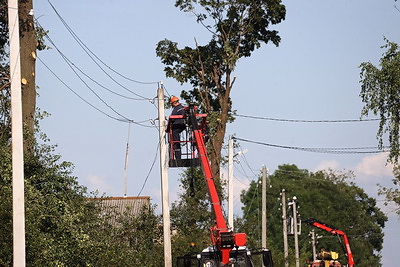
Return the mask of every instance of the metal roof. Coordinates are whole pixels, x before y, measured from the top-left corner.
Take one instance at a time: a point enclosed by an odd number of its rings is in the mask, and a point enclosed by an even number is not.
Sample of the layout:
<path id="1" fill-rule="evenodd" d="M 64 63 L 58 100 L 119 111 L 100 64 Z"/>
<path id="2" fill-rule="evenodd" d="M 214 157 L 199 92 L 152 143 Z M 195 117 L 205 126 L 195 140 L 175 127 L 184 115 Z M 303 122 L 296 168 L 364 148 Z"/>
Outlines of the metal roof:
<path id="1" fill-rule="evenodd" d="M 111 197 L 97 198 L 93 198 L 93 200 L 98 201 L 98 204 L 104 214 L 116 214 L 111 219 L 110 223 L 116 226 L 116 221 L 119 215 L 125 214 L 134 216 L 140 213 L 142 209 L 150 206 L 150 197 L 147 196 L 143 197 Z"/>

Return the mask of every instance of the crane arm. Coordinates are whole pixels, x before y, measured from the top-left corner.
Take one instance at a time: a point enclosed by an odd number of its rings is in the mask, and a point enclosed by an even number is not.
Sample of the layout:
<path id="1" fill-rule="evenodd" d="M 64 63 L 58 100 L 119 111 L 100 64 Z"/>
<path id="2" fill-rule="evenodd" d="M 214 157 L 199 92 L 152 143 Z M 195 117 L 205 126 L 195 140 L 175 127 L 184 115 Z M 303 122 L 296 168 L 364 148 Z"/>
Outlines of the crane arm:
<path id="1" fill-rule="evenodd" d="M 224 264 L 228 264 L 231 250 L 235 247 L 246 245 L 246 235 L 243 233 L 235 233 L 229 228 L 227 226 L 222 210 L 221 205 L 211 169 L 204 138 L 204 129 L 200 128 L 197 119 L 197 115 L 194 106 L 190 106 L 188 112 L 189 126 L 193 132 L 193 135 L 203 171 L 211 200 L 211 204 L 215 215 L 216 225 L 210 229 L 211 231 L 211 238 L 214 245 L 221 251 L 222 263 Z"/>
<path id="2" fill-rule="evenodd" d="M 346 254 L 349 267 L 353 267 L 354 265 L 354 261 L 348 238 L 346 234 L 342 231 L 334 227 L 328 225 L 318 220 L 313 218 L 308 218 L 310 219 L 305 220 L 305 222 L 312 226 L 331 233 L 331 234 L 339 236 L 343 239 L 343 243 L 345 254 Z"/>

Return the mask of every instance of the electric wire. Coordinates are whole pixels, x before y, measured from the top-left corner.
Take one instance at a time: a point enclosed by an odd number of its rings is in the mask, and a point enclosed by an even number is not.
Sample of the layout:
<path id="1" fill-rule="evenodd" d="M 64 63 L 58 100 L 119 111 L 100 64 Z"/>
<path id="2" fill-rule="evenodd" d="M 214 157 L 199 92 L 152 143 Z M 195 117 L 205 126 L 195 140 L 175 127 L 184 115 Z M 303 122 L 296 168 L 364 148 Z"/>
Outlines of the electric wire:
<path id="1" fill-rule="evenodd" d="M 160 144 L 160 142 L 158 142 L 156 150 L 156 153 L 150 168 L 148 173 L 145 179 L 141 189 L 138 194 L 137 196 L 139 197 L 143 190 L 153 169 L 157 158 L 159 148 Z"/>
<path id="2" fill-rule="evenodd" d="M 114 91 L 101 84 L 87 74 L 80 68 L 75 64 L 63 53 L 61 51 L 48 34 L 49 33 L 45 33 L 45 35 L 44 35 L 48 41 L 52 44 L 58 53 L 63 57 L 64 61 L 69 61 L 65 63 L 70 64 L 75 68 L 81 73 L 93 82 L 95 83 L 104 89 L 118 96 L 132 100 L 146 100 L 150 99 L 140 95 L 139 95 L 130 90 L 126 87 L 116 81 L 107 73 L 102 69 L 104 73 L 120 86 L 129 92 L 141 98 L 137 98 L 125 96 Z M 35 21 L 39 27 L 43 28 L 36 18 Z M 101 68 L 100 65 L 99 68 Z"/>
<path id="3" fill-rule="evenodd" d="M 233 137 L 237 140 L 250 143 L 261 145 L 278 148 L 288 149 L 302 151 L 318 153 L 337 154 L 369 154 L 387 152 L 389 152 L 385 149 L 389 147 L 384 146 L 382 150 L 371 150 L 374 149 L 378 149 L 375 147 L 355 147 L 333 148 L 315 148 L 299 147 L 291 146 L 279 145 L 261 142 L 235 137 Z M 369 150 L 367 151 L 356 151 L 358 150 Z"/>
<path id="4" fill-rule="evenodd" d="M 257 195 L 258 197 L 258 191 L 259 183 L 256 183 L 256 188 L 253 193 L 252 199 L 251 199 L 249 207 L 248 205 L 248 210 L 246 214 L 244 214 L 243 219 L 244 220 L 246 220 L 249 214 L 250 214 L 249 210 L 250 211 L 253 204 L 254 200 L 256 197 Z"/>
<path id="5" fill-rule="evenodd" d="M 104 70 L 91 55 L 92 55 L 105 66 L 113 72 L 123 78 L 132 82 L 138 83 L 141 84 L 156 84 L 159 82 L 145 82 L 132 79 L 124 75 L 117 71 L 112 68 L 97 56 L 78 36 L 63 18 L 52 3 L 48 0 L 48 2 L 60 20 L 74 39 L 81 47 L 85 52 L 107 76 L 119 85 L 133 94 L 144 99 L 146 99 L 146 98 L 132 91 L 131 91 L 120 84 L 116 81 L 106 72 Z"/>
<path id="6" fill-rule="evenodd" d="M 73 66 L 75 66 L 75 64 L 66 57 L 61 51 L 58 47 L 52 40 L 48 34 L 45 34 L 46 39 L 53 45 L 56 50 L 67 64 L 70 68 L 81 81 L 98 99 L 115 113 L 117 114 L 125 120 L 128 121 L 130 121 L 130 119 L 129 119 L 117 111 L 113 108 L 98 95 L 82 78 L 76 71 Z M 41 62 L 43 63 L 42 59 Z"/>
<path id="7" fill-rule="evenodd" d="M 101 102 L 115 113 L 127 121 L 131 121 L 127 117 L 123 115 L 119 112 L 117 111 L 103 99 L 101 98 L 99 94 L 98 94 L 89 86 L 87 82 L 85 82 L 82 78 L 76 71 L 73 67 L 74 66 L 76 66 L 67 58 L 66 58 L 64 54 L 56 48 L 64 60 L 70 68 L 81 81 Z M 53 45 L 55 44 L 53 43 L 52 43 Z M 50 40 L 49 37 L 48 39 Z"/>
<path id="8" fill-rule="evenodd" d="M 242 156 L 244 160 L 245 163 L 251 172 L 253 173 L 254 177 L 258 177 L 259 175 L 260 174 L 256 174 L 254 169 L 252 168 L 251 167 L 248 161 L 246 156 L 245 155 L 244 153 Z M 239 143 L 239 147 L 241 147 L 240 145 Z M 241 150 L 243 150 L 242 148 Z"/>
<path id="9" fill-rule="evenodd" d="M 164 84 L 162 83 L 161 82 L 161 87 L 164 89 L 168 96 L 169 99 L 171 96 L 171 95 L 168 91 Z"/>
<path id="10" fill-rule="evenodd" d="M 48 34 L 45 34 L 45 36 L 49 42 L 53 45 L 56 50 L 71 69 L 75 74 L 81 81 L 98 99 L 115 113 L 121 117 L 123 118 L 123 120 L 109 115 L 107 114 L 108 117 L 124 122 L 131 122 L 138 125 L 146 127 L 150 127 L 152 126 L 143 125 L 132 120 L 126 117 L 117 111 L 106 102 L 88 85 L 76 71 L 74 68 L 76 65 L 64 55 L 58 47 L 52 40 Z M 48 69 L 60 80 L 61 80 L 41 59 L 40 60 L 46 67 Z M 90 104 L 90 106 L 94 107 L 97 110 L 106 115 L 106 113 L 95 107 L 93 106 L 95 105 Z M 67 86 L 70 90 L 73 89 L 68 86 Z M 71 90 L 77 95 L 78 95 L 75 91 Z M 89 104 L 89 102 L 85 100 L 84 102 L 88 103 Z M 63 82 L 64 86 L 65 85 L 67 84 Z M 83 99 L 80 95 L 79 98 Z M 39 23 L 40 27 L 42 26 Z"/>
<path id="11" fill-rule="evenodd" d="M 129 123 L 130 122 L 143 127 L 154 128 L 154 126 L 152 126 L 144 125 L 143 123 L 152 121 L 150 120 L 146 120 L 138 122 L 128 119 L 129 120 L 119 118 L 111 115 L 105 112 L 92 104 L 81 96 L 57 75 L 40 57 L 36 57 L 53 75 L 55 77 L 68 89 L 80 99 L 87 104 L 99 112 L 108 117 L 112 119 L 117 121 Z"/>
<path id="12" fill-rule="evenodd" d="M 305 123 L 344 123 L 365 122 L 378 121 L 381 120 L 377 118 L 365 119 L 353 119 L 333 120 L 308 120 L 292 119 L 288 119 L 274 118 L 257 116 L 238 114 L 236 114 L 232 116 L 239 117 L 255 119 L 265 120 L 282 122 L 286 122 Z"/>

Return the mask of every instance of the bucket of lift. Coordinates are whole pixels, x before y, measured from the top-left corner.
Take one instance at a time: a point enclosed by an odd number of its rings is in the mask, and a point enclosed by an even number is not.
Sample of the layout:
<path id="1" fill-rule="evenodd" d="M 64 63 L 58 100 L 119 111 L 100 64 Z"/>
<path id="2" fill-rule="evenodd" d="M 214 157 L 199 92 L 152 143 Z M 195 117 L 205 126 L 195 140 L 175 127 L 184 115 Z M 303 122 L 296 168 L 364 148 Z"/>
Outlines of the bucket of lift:
<path id="1" fill-rule="evenodd" d="M 193 133 L 193 128 L 192 124 L 189 120 L 187 114 L 183 115 L 171 115 L 168 120 L 167 129 L 166 128 L 168 146 L 169 162 L 169 167 L 191 167 L 200 166 L 201 164 L 197 148 L 197 143 L 195 137 Z M 181 119 L 185 119 L 185 128 L 180 134 L 180 140 L 173 140 L 173 121 L 176 119 Z M 206 114 L 196 114 L 196 119 L 199 127 L 205 127 L 206 123 Z M 181 158 L 176 158 L 176 154 L 174 149 L 178 143 L 181 150 Z M 187 111 L 189 110 L 185 108 Z"/>

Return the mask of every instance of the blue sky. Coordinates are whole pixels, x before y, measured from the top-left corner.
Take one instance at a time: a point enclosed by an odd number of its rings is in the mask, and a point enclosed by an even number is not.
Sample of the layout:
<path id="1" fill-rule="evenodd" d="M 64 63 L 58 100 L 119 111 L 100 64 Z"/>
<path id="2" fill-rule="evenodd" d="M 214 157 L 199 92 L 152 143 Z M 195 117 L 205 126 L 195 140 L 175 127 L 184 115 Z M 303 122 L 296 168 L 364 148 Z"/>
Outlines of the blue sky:
<path id="1" fill-rule="evenodd" d="M 157 82 L 163 81 L 168 94 L 176 95 L 190 87 L 165 78 L 162 65 L 155 54 L 156 43 L 165 38 L 178 42 L 179 46 L 194 46 L 194 40 L 203 45 L 210 39 L 209 33 L 189 14 L 183 13 L 174 7 L 174 1 L 131 1 L 123 0 L 51 1 L 58 12 L 84 44 L 98 57 L 114 70 L 134 80 L 153 83 L 147 84 L 133 82 L 116 75 L 108 67 L 102 66 L 122 87 L 105 75 L 76 42 L 46 0 L 35 1 L 35 16 L 54 42 L 53 49 L 40 52 L 37 64 L 38 108 L 53 114 L 40 123 L 43 129 L 64 159 L 75 164 L 74 174 L 83 185 L 111 196 L 122 196 L 125 154 L 128 138 L 128 124 L 108 117 L 83 101 L 76 94 L 110 116 L 118 117 L 114 110 L 130 119 L 144 122 L 145 127 L 132 124 L 129 137 L 129 164 L 127 190 L 129 196 L 136 196 L 145 183 L 141 196 L 151 196 L 153 202 L 160 205 L 160 174 L 157 151 L 158 131 L 149 121 L 157 118 L 157 110 L 152 101 L 157 95 Z M 275 27 L 280 33 L 282 40 L 279 47 L 264 45 L 249 58 L 240 59 L 235 72 L 236 80 L 232 94 L 233 107 L 238 114 L 272 118 L 306 120 L 337 120 L 358 119 L 363 105 L 360 98 L 359 67 L 361 62 L 369 61 L 376 65 L 383 52 L 384 38 L 400 43 L 400 13 L 394 6 L 394 0 L 344 0 L 334 1 L 305 0 L 301 1 L 284 1 L 287 8 L 287 20 Z M 330 168 L 340 171 L 354 171 L 356 184 L 378 199 L 378 203 L 390 218 L 386 229 L 383 256 L 384 266 L 395 265 L 396 249 L 400 243 L 400 224 L 391 207 L 383 206 L 382 197 L 376 196 L 377 184 L 390 185 L 392 176 L 384 154 L 326 154 L 298 151 L 240 142 L 240 148 L 249 150 L 235 166 L 235 212 L 240 215 L 239 190 L 246 189 L 249 182 L 257 176 L 262 165 L 266 165 L 271 173 L 280 165 L 288 163 L 312 171 Z M 227 136 L 234 134 L 240 138 L 276 145 L 300 147 L 375 147 L 378 122 L 332 123 L 314 123 L 282 122 L 239 117 L 228 127 Z M 111 93 L 84 77 L 91 89 L 108 104 L 101 102 L 71 70 L 57 51 L 56 47 L 76 66 L 98 83 L 115 92 L 135 98 L 131 91 L 145 98 L 140 100 L 126 99 Z M 170 198 L 173 202 L 179 189 L 179 169 L 169 169 Z M 45 63 L 57 76 L 53 75 L 44 65 Z M 148 177 L 154 158 L 156 162 Z M 68 85 L 69 90 L 59 79 Z"/>

